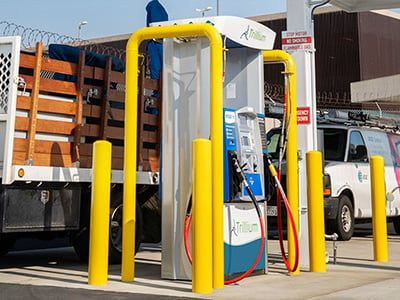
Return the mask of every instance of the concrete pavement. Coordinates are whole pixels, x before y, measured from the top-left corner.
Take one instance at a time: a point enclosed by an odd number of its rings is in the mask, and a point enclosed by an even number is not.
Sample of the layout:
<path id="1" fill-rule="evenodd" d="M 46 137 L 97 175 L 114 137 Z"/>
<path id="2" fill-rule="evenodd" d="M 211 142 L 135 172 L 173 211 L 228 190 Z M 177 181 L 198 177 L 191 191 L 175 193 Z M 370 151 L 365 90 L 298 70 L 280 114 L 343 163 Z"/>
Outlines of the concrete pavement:
<path id="1" fill-rule="evenodd" d="M 191 292 L 191 282 L 166 280 L 160 279 L 161 261 L 161 253 L 159 245 L 145 245 L 136 257 L 136 277 L 134 282 L 125 283 L 120 281 L 120 265 L 112 265 L 109 269 L 109 280 L 106 286 L 91 286 L 87 284 L 87 265 L 80 263 L 71 247 L 44 250 L 14 251 L 0 259 L 0 299 L 97 299 L 101 297 L 109 299 L 262 299 L 382 299 L 390 297 L 394 299 L 400 298 L 400 236 L 389 235 L 389 263 L 378 263 L 373 261 L 373 248 L 371 230 L 362 228 L 357 231 L 357 235 L 350 242 L 337 242 L 337 264 L 328 263 L 326 273 L 312 273 L 303 268 L 299 275 L 288 275 L 279 253 L 278 240 L 269 241 L 269 255 L 268 274 L 249 277 L 237 284 L 231 285 L 207 295 L 195 294 Z M 332 242 L 328 241 L 325 246 L 333 261 Z"/>

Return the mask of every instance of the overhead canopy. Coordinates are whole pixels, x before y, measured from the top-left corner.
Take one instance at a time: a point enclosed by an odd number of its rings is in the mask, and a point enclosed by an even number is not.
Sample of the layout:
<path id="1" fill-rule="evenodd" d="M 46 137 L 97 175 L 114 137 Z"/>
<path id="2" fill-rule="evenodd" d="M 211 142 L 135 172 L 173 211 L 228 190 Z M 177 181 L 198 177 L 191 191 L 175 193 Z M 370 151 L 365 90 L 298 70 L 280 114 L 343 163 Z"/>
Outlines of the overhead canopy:
<path id="1" fill-rule="evenodd" d="M 208 17 L 188 19 L 178 20 L 172 20 L 168 22 L 156 22 L 151 24 L 150 26 L 160 26 L 181 24 L 206 23 L 213 25 L 220 33 L 239 45 L 250 47 L 255 49 L 268 50 L 273 49 L 276 33 L 269 28 L 257 22 L 248 19 L 232 16 L 217 16 L 213 17 Z"/>
<path id="2" fill-rule="evenodd" d="M 365 11 L 383 9 L 387 9 L 400 8 L 400 0 L 331 0 L 329 3 L 349 12 Z"/>

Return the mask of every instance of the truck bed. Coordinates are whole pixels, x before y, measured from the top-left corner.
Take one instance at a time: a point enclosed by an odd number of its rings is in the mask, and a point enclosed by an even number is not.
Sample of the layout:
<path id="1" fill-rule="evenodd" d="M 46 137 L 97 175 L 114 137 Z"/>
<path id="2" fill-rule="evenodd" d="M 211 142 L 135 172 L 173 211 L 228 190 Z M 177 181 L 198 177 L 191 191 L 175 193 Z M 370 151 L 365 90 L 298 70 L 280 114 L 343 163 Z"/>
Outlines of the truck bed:
<path id="1" fill-rule="evenodd" d="M 8 109 L 7 113 L 10 117 L 14 114 L 16 118 L 9 117 L 7 122 L 14 122 L 14 133 L 9 147 L 4 149 L 4 156 L 12 155 L 11 166 L 7 166 L 7 159 L 2 160 L 9 173 L 5 177 L 3 169 L 3 183 L 10 183 L 15 180 L 36 180 L 52 178 L 56 181 L 91 181 L 92 145 L 97 140 L 109 140 L 112 144 L 112 155 L 113 183 L 122 181 L 124 134 L 125 73 L 111 70 L 112 60 L 110 56 L 106 57 L 105 68 L 85 64 L 85 51 L 80 51 L 78 64 L 44 57 L 42 44 L 38 42 L 35 53 L 13 53 L 11 61 L 19 62 L 17 92 L 7 99 Z M 159 81 L 146 78 L 144 65 L 140 71 L 138 103 L 138 171 L 151 174 L 138 174 L 138 180 L 144 179 L 148 183 L 154 183 L 155 175 L 150 173 L 158 172 L 159 162 L 161 99 L 151 96 L 152 90 L 161 90 L 161 85 Z M 21 168 L 25 171 L 22 177 L 18 173 Z M 0 74 L 4 74 L 0 60 Z M 5 136 L 5 132 L 0 137 Z M 59 176 L 51 175 L 55 173 Z"/>

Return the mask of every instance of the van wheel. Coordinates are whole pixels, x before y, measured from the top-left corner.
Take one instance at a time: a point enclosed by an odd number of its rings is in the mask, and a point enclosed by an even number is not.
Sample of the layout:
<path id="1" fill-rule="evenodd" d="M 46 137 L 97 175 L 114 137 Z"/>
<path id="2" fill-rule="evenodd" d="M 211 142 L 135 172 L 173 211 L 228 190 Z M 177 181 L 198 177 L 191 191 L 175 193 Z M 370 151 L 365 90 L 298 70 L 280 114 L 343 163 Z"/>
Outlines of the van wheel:
<path id="1" fill-rule="evenodd" d="M 340 240 L 350 240 L 354 232 L 354 211 L 353 206 L 348 196 L 342 194 L 339 199 L 338 213 L 336 219 L 336 231 L 338 234 Z"/>
<path id="2" fill-rule="evenodd" d="M 400 235 L 400 217 L 395 217 L 397 218 L 393 218 L 393 223 L 396 234 Z"/>

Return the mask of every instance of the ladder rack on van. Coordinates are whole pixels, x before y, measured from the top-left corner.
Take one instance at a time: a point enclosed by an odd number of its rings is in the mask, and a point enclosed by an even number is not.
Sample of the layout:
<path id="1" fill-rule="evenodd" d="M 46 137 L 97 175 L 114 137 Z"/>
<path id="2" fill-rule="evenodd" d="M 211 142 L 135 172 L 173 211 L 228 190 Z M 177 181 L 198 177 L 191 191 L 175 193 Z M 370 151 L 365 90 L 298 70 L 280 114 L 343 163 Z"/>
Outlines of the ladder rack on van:
<path id="1" fill-rule="evenodd" d="M 317 121 L 319 124 L 326 123 L 333 123 L 346 125 L 351 126 L 355 126 L 376 127 L 381 129 L 395 132 L 400 130 L 400 118 L 398 121 L 394 118 L 389 118 L 377 116 L 360 111 L 361 112 L 345 111 L 336 110 L 334 111 L 319 111 L 317 114 Z"/>

